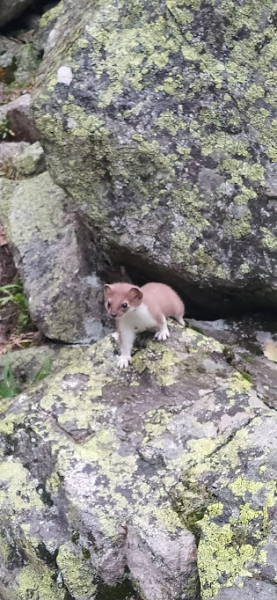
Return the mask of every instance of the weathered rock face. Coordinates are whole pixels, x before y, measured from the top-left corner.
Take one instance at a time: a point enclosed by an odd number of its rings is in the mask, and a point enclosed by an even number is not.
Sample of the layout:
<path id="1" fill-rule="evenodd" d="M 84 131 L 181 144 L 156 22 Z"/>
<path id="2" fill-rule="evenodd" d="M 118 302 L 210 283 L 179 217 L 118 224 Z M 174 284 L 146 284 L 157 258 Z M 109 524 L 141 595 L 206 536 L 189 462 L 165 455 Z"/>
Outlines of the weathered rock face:
<path id="1" fill-rule="evenodd" d="M 38 327 L 47 337 L 67 342 L 94 341 L 102 338 L 104 330 L 101 320 L 103 311 L 102 300 L 102 287 L 93 267 L 95 256 L 89 254 L 93 249 L 87 245 L 85 255 L 83 234 L 74 215 L 66 212 L 67 197 L 63 190 L 54 184 L 47 172 L 17 183 L 3 178 L 0 183 L 1 202 L 0 207 L 0 219 L 4 226 L 7 237 L 14 253 L 15 261 L 21 275 L 28 298 L 31 317 Z M 26 174 L 31 174 L 27 167 L 35 168 L 35 155 L 30 153 L 30 148 L 24 163 L 23 157 L 17 167 Z"/>
<path id="2" fill-rule="evenodd" d="M 184 4 L 176 1 L 109 2 L 86 0 L 80 6 L 73 2 L 64 2 L 64 13 L 58 18 L 59 38 L 43 62 L 33 100 L 34 116 L 54 180 L 69 192 L 76 207 L 88 217 L 110 254 L 124 256 L 126 263 L 135 264 L 150 275 L 174 281 L 201 305 L 222 307 L 222 292 L 226 306 L 234 299 L 242 305 L 277 306 L 276 169 L 273 162 L 277 157 L 275 104 L 276 84 L 275 46 L 276 42 L 275 1 L 243 0 L 239 6 L 232 0 L 190 0 Z"/>
<path id="3" fill-rule="evenodd" d="M 0 595 L 7 600 L 26 600 L 28 594 L 38 600 L 105 600 L 109 598 L 147 600 L 261 600 L 276 600 L 276 470 L 277 424 L 276 411 L 268 409 L 249 380 L 225 361 L 225 349 L 221 343 L 191 330 L 171 324 L 171 340 L 164 344 L 142 339 L 128 371 L 122 372 L 116 368 L 115 345 L 109 337 L 82 352 L 74 362 L 40 384 L 34 391 L 13 400 L 2 401 L 0 409 L 0 554 Z"/>

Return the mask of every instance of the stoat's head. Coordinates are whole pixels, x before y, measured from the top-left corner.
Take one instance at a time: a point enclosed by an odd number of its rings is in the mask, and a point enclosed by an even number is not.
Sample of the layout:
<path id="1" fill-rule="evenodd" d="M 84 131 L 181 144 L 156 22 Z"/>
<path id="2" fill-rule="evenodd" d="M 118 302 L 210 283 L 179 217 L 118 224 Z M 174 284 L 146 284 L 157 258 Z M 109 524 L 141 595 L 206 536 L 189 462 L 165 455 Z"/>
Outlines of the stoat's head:
<path id="1" fill-rule="evenodd" d="M 115 318 L 121 317 L 125 314 L 136 309 L 140 305 L 142 301 L 143 295 L 142 291 L 137 287 L 127 283 L 117 283 L 109 285 L 107 283 L 104 287 L 104 294 L 105 306 L 109 316 Z"/>

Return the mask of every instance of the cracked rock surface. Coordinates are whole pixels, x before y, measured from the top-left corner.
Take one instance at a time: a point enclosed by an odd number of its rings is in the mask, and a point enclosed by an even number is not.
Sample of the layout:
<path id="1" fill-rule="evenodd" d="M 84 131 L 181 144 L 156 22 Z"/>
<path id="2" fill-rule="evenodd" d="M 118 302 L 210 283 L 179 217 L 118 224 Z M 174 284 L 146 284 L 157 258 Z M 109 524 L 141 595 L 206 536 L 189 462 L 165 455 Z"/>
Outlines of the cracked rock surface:
<path id="1" fill-rule="evenodd" d="M 226 348 L 221 342 L 190 329 L 185 329 L 171 323 L 171 339 L 164 344 L 152 341 L 151 335 L 140 339 L 129 370 L 119 371 L 116 366 L 116 344 L 110 337 L 82 350 L 81 354 L 30 391 L 12 400 L 2 401 L 0 425 L 0 553 L 0 595 L 7 600 L 25 600 L 29 596 L 38 600 L 103 600 L 107 598 L 149 600 L 276 599 L 276 482 L 277 418 L 275 410 L 268 407 L 249 379 L 225 360 Z"/>

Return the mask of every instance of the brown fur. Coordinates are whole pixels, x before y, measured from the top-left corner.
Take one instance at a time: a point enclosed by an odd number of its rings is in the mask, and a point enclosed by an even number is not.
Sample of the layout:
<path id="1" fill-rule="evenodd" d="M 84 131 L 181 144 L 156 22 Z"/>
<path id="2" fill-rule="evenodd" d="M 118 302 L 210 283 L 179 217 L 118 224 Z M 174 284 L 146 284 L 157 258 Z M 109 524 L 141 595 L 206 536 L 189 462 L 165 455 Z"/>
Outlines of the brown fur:
<path id="1" fill-rule="evenodd" d="M 139 306 L 142 302 L 147 305 L 149 311 L 152 315 L 159 323 L 163 321 L 163 317 L 172 317 L 179 320 L 183 317 L 185 308 L 183 302 L 174 290 L 170 287 L 164 284 L 158 283 L 148 283 L 140 288 L 127 283 L 116 283 L 109 285 L 105 285 L 104 290 L 105 304 L 107 311 L 110 316 L 119 317 L 126 313 L 130 306 Z M 125 310 L 121 305 L 127 302 L 127 307 Z M 107 306 L 110 302 L 110 307 Z"/>
<path id="2" fill-rule="evenodd" d="M 174 290 L 170 287 L 161 283 L 149 283 L 141 287 L 143 295 L 143 302 L 147 305 L 150 312 L 153 316 L 155 318 L 159 317 L 161 313 L 165 318 L 172 317 L 178 320 L 183 317 L 185 309 L 183 302 Z"/>

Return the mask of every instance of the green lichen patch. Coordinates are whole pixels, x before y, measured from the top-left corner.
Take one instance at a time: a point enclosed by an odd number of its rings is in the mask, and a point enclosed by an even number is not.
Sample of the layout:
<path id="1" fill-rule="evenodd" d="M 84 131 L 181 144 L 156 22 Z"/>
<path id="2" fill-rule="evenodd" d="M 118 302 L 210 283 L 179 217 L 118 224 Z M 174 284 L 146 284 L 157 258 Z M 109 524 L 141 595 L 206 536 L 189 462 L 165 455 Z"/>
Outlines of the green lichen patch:
<path id="1" fill-rule="evenodd" d="M 63 0 L 59 0 L 61 1 L 55 6 L 44 13 L 39 22 L 40 27 L 43 28 L 47 27 L 55 21 L 61 13 L 63 9 Z"/>
<path id="2" fill-rule="evenodd" d="M 213 522 L 210 517 L 210 508 L 207 513 L 204 517 L 201 524 L 204 540 L 200 542 L 198 549 L 198 565 L 203 598 L 210 598 L 213 596 L 217 596 L 221 586 L 220 580 L 224 571 L 224 579 L 225 586 L 229 587 L 235 583 L 238 576 L 243 577 L 251 577 L 251 573 L 246 566 L 255 558 L 255 548 L 249 544 L 242 544 L 238 546 L 235 537 L 229 524 L 220 526 Z"/>
<path id="3" fill-rule="evenodd" d="M 40 572 L 30 566 L 27 566 L 22 569 L 18 579 L 18 598 L 21 600 L 26 600 L 29 594 L 35 600 L 53 600 L 54 597 L 57 600 L 64 600 L 64 589 L 60 589 L 59 586 L 54 583 L 51 573 L 46 570 Z"/>
<path id="4" fill-rule="evenodd" d="M 97 590 L 96 579 L 96 572 L 94 576 L 92 566 L 88 560 L 90 555 L 89 551 L 85 552 L 77 548 L 76 545 L 68 542 L 60 547 L 57 559 L 57 565 L 63 574 L 63 578 L 67 588 L 73 597 L 77 596 L 78 597 L 94 596 Z"/>

